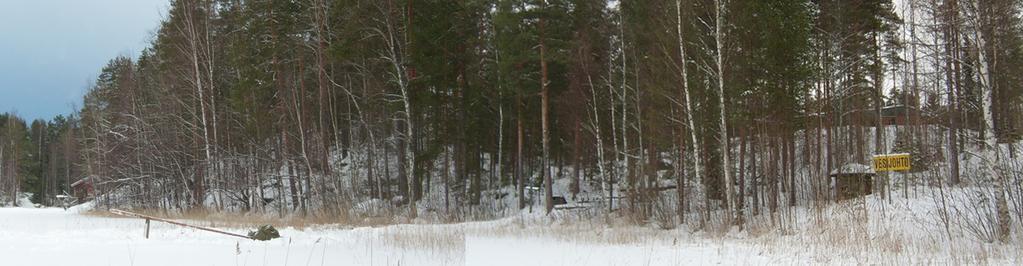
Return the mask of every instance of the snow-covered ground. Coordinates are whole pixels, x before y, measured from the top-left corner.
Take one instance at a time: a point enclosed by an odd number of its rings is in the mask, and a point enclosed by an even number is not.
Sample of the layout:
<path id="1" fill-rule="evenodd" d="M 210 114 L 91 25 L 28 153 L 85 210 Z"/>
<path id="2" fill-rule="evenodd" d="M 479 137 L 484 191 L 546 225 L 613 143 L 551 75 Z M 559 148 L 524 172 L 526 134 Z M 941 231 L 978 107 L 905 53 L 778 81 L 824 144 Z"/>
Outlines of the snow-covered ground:
<path id="1" fill-rule="evenodd" d="M 915 197 L 903 198 L 900 193 L 889 199 L 875 195 L 816 208 L 808 207 L 782 208 L 774 216 L 764 213 L 750 218 L 744 231 L 734 227 L 729 229 L 699 228 L 696 220 L 672 230 L 657 229 L 653 226 L 637 226 L 600 218 L 579 218 L 563 212 L 555 214 L 553 218 L 535 214 L 525 214 L 496 221 L 465 224 L 466 236 L 466 262 L 470 265 L 808 265 L 984 265 L 1022 265 L 1023 257 L 1020 235 L 1016 234 L 1008 243 L 993 243 L 976 234 L 971 227 L 983 227 L 982 211 L 969 211 L 983 206 L 963 200 L 966 194 L 978 193 L 977 189 L 963 188 L 942 192 L 926 188 L 918 188 Z M 942 203 L 939 193 L 945 193 L 946 201 Z M 941 216 L 949 217 L 946 224 Z"/>
<path id="2" fill-rule="evenodd" d="M 0 265 L 265 265 L 464 265 L 464 239 L 455 227 L 443 225 L 393 226 L 380 228 L 330 229 L 316 229 L 298 230 L 287 228 L 281 230 L 282 238 L 266 242 L 246 240 L 157 222 L 153 222 L 149 240 L 143 237 L 144 221 L 135 219 L 91 216 L 55 208 L 41 209 L 15 208 L 1 208 L 0 213 Z M 229 231 L 245 234 L 245 229 L 237 228 Z"/>
<path id="3" fill-rule="evenodd" d="M 970 229 L 980 223 L 972 210 L 982 206 L 963 200 L 965 195 L 978 193 L 976 189 L 962 188 L 944 192 L 918 187 L 907 199 L 898 194 L 890 200 L 876 195 L 817 208 L 800 207 L 784 208 L 773 216 L 762 214 L 749 219 L 746 230 L 699 228 L 695 221 L 671 230 L 629 223 L 621 217 L 608 217 L 576 210 L 560 210 L 550 215 L 524 212 L 493 221 L 452 224 L 421 224 L 355 228 L 337 226 L 281 229 L 282 238 L 265 242 L 247 240 L 154 222 L 149 240 L 143 237 L 143 220 L 82 214 L 79 210 L 15 208 L 0 208 L 0 265 L 488 265 L 786 265 L 824 264 L 829 265 L 877 265 L 966 264 L 1020 265 L 1023 261 L 1023 250 L 1018 232 L 1009 243 L 989 243 Z M 227 228 L 232 232 L 243 233 L 250 228 Z M 939 200 L 941 192 L 948 196 L 946 203 Z M 951 217 L 947 223 L 941 220 L 942 215 Z M 194 224 L 210 225 L 200 221 L 189 221 Z"/>
<path id="4" fill-rule="evenodd" d="M 56 209 L 2 208 L 0 212 L 0 254 L 8 265 L 554 265 L 690 265 L 714 263 L 739 264 L 765 264 L 782 261 L 799 261 L 792 258 L 780 261 L 750 245 L 679 238 L 675 244 L 670 241 L 677 232 L 632 228 L 594 230 L 591 237 L 569 240 L 587 231 L 565 227 L 564 235 L 536 227 L 520 228 L 510 223 L 513 219 L 455 225 L 402 225 L 376 228 L 281 230 L 283 238 L 267 242 L 251 241 L 154 222 L 149 240 L 143 237 L 143 221 L 136 219 L 92 216 Z M 231 231 L 242 233 L 243 229 L 235 229 Z M 650 237 L 661 232 L 664 236 Z M 602 234 L 611 238 L 608 243 Z"/>

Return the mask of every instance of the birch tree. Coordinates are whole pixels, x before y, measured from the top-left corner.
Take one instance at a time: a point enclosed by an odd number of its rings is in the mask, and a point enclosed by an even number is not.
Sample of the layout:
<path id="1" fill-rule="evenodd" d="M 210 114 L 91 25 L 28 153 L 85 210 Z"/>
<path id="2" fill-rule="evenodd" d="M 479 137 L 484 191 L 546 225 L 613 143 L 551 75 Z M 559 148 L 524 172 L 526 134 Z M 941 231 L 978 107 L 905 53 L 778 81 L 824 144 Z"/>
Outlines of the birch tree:
<path id="1" fill-rule="evenodd" d="M 549 112 L 549 103 L 550 99 L 548 85 L 549 85 L 548 76 L 548 68 L 546 59 L 545 32 L 545 14 L 541 14 L 539 20 L 539 41 L 541 74 L 541 97 L 542 142 L 542 159 L 543 175 L 545 187 L 545 209 L 548 214 L 553 211 L 554 205 L 553 199 L 552 172 L 550 161 Z M 546 7 L 546 0 L 541 0 L 540 8 L 542 13 Z"/>
<path id="2" fill-rule="evenodd" d="M 693 156 L 693 176 L 695 180 L 701 180 L 701 160 L 697 157 L 702 154 L 697 141 L 696 130 L 693 116 L 694 108 L 692 108 L 693 101 L 691 100 L 687 65 L 687 57 L 683 32 L 681 0 L 676 0 L 676 27 L 678 38 L 678 46 L 681 63 L 679 68 L 682 80 L 681 83 L 685 111 L 686 115 L 685 120 L 688 127 L 690 146 Z M 679 175 L 677 183 L 679 193 L 678 208 L 679 221 L 684 222 L 685 209 L 684 207 L 685 201 L 683 176 Z"/>
<path id="3" fill-rule="evenodd" d="M 997 239 L 1004 243 L 1009 241 L 1011 229 L 1011 220 L 1007 203 L 1004 176 L 1001 170 L 1001 158 L 995 132 L 995 122 L 993 116 L 993 87 L 990 79 L 992 75 L 988 55 L 987 47 L 988 37 L 983 34 L 983 28 L 991 26 L 983 12 L 980 0 L 973 0 L 971 4 L 974 13 L 971 19 L 975 28 L 972 34 L 972 38 L 976 44 L 976 74 L 982 90 L 981 106 L 985 130 L 983 137 L 984 148 L 981 155 L 985 165 L 984 169 L 988 177 L 992 178 L 995 185 L 995 197 L 997 228 Z"/>
<path id="4" fill-rule="evenodd" d="M 718 128 L 719 132 L 718 139 L 720 145 L 722 160 L 721 164 L 723 177 L 725 184 L 726 204 L 728 212 L 729 220 L 733 222 L 739 222 L 735 207 L 734 185 L 730 171 L 731 165 L 729 158 L 729 147 L 728 149 L 729 138 L 727 129 L 725 95 L 724 51 L 725 47 L 725 34 L 724 30 L 725 24 L 725 16 L 727 0 L 715 0 L 715 27 L 714 34 L 716 51 L 715 56 L 716 66 L 718 102 L 719 106 L 719 117 Z"/>
<path id="5" fill-rule="evenodd" d="M 417 207 L 414 193 L 415 167 L 415 146 L 413 145 L 414 131 L 412 103 L 406 59 L 407 32 L 410 25 L 406 24 L 404 12 L 397 12 L 402 21 L 395 21 L 392 16 L 394 3 L 389 3 L 387 7 L 380 7 L 384 19 L 382 29 L 376 29 L 377 33 L 384 41 L 386 48 L 382 56 L 384 60 L 390 64 L 391 70 L 390 76 L 392 81 L 399 88 L 396 97 L 400 102 L 403 109 L 401 115 L 404 119 L 403 134 L 404 154 L 405 173 L 408 184 L 407 200 L 409 207 L 409 217 L 414 219 L 417 215 Z"/>

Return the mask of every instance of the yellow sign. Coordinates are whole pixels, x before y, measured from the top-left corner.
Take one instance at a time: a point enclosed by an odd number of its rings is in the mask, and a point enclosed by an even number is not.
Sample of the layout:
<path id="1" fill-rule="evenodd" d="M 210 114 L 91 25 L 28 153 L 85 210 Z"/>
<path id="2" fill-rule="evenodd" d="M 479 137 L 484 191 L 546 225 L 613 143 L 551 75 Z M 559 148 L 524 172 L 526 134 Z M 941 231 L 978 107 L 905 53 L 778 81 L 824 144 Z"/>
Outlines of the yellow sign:
<path id="1" fill-rule="evenodd" d="M 873 167 L 876 172 L 889 171 L 905 171 L 911 169 L 911 163 L 910 154 L 898 154 L 878 155 L 874 156 L 873 161 Z"/>

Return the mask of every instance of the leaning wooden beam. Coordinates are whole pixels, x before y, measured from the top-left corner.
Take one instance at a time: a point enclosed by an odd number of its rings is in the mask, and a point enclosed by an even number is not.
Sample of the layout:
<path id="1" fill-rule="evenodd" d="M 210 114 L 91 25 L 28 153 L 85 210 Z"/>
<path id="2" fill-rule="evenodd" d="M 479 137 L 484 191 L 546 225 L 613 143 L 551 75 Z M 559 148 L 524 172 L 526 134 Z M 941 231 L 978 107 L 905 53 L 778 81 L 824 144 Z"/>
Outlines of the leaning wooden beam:
<path id="1" fill-rule="evenodd" d="M 210 228 L 186 224 L 178 222 L 146 215 L 125 211 L 114 209 L 109 209 L 112 214 L 143 219 L 146 220 L 146 238 L 148 238 L 149 228 L 149 221 L 152 220 L 163 222 L 180 226 L 192 228 L 205 231 L 227 235 L 237 237 L 253 240 L 254 239 L 248 236 L 219 230 Z"/>

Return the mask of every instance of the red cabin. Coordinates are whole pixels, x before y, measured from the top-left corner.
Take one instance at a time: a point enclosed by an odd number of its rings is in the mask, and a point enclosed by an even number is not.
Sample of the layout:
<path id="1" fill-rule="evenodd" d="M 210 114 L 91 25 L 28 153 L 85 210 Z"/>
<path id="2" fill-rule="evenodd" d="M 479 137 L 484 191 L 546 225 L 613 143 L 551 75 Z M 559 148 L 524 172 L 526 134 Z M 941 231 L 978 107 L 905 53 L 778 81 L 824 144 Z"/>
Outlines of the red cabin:
<path id="1" fill-rule="evenodd" d="M 75 197 L 79 199 L 79 201 L 83 201 L 87 199 L 91 199 L 95 196 L 94 184 L 91 177 L 85 177 L 71 184 L 72 194 Z"/>

